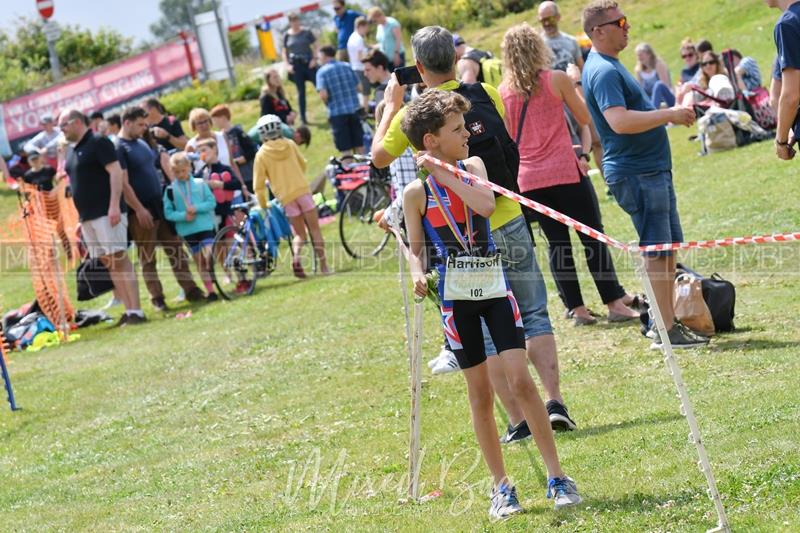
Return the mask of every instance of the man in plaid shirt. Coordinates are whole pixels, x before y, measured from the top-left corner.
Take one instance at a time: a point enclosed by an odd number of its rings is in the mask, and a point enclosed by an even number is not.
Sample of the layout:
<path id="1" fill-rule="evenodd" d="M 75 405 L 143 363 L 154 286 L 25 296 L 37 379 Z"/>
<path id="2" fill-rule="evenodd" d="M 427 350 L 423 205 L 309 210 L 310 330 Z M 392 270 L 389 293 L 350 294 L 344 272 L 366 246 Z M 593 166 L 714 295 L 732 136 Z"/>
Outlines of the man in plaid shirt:
<path id="1" fill-rule="evenodd" d="M 335 146 L 344 155 L 350 155 L 354 151 L 359 154 L 364 154 L 363 139 L 363 128 L 358 113 L 360 108 L 357 89 L 360 82 L 348 64 L 335 60 L 335 49 L 330 46 L 325 46 L 319 49 L 318 61 L 321 66 L 317 73 L 316 85 L 320 96 L 328 107 L 329 119 L 333 134 Z"/>

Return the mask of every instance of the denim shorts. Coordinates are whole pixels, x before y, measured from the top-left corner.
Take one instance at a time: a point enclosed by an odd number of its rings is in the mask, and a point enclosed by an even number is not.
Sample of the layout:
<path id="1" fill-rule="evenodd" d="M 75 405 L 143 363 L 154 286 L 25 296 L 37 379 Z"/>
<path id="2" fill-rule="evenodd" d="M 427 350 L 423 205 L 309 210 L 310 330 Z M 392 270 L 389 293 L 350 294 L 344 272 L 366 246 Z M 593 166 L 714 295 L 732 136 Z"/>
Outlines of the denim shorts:
<path id="1" fill-rule="evenodd" d="M 497 250 L 502 256 L 506 278 L 519 308 L 523 324 L 525 339 L 553 333 L 547 309 L 547 298 L 546 289 L 542 273 L 535 258 L 533 244 L 523 216 L 519 216 L 491 233 Z M 481 320 L 486 356 L 496 355 L 497 351 L 491 339 L 487 325 Z"/>
<path id="2" fill-rule="evenodd" d="M 335 146 L 340 151 L 345 151 L 363 147 L 363 140 L 364 130 L 360 120 L 356 113 L 351 114 L 337 115 L 329 118 Z"/>
<path id="3" fill-rule="evenodd" d="M 683 235 L 678 213 L 671 171 L 660 171 L 636 175 L 606 175 L 606 182 L 620 207 L 630 215 L 639 237 L 640 246 L 678 242 L 683 242 Z M 647 255 L 672 255 L 671 251 L 663 252 L 648 252 Z"/>

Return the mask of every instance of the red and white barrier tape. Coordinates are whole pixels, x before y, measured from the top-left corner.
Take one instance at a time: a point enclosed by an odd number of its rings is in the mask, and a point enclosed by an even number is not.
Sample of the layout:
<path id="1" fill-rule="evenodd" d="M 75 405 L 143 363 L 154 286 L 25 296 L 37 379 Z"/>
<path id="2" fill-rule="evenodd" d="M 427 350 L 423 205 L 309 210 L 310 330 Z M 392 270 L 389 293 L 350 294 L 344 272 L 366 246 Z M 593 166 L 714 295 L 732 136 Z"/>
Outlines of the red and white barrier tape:
<path id="1" fill-rule="evenodd" d="M 491 182 L 429 155 L 425 155 L 424 158 L 435 164 L 452 172 L 456 175 L 466 178 L 487 188 L 566 225 L 599 241 L 616 248 L 632 252 L 649 252 L 686 249 L 723 247 L 735 245 L 777 243 L 795 241 L 800 241 L 800 232 L 719 239 L 639 246 L 630 246 L 555 210 L 547 206 L 531 200 Z"/>

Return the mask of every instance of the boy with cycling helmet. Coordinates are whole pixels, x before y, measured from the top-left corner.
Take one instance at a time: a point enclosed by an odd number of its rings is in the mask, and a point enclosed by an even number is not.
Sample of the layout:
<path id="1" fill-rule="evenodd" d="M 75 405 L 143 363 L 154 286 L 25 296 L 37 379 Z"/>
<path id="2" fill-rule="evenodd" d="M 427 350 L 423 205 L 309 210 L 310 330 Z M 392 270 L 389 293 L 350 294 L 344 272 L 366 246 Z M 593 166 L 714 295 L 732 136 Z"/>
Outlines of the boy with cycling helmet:
<path id="1" fill-rule="evenodd" d="M 256 124 L 262 144 L 256 155 L 254 165 L 254 190 L 260 207 L 267 208 L 267 182 L 272 193 L 282 204 L 295 234 L 292 244 L 293 261 L 292 266 L 295 276 L 302 279 L 306 277 L 300 262 L 300 252 L 306 240 L 306 224 L 323 274 L 332 274 L 325 256 L 324 243 L 319 224 L 317 212 L 305 174 L 306 162 L 294 141 L 283 137 L 281 120 L 278 116 L 270 114 L 261 117 Z"/>

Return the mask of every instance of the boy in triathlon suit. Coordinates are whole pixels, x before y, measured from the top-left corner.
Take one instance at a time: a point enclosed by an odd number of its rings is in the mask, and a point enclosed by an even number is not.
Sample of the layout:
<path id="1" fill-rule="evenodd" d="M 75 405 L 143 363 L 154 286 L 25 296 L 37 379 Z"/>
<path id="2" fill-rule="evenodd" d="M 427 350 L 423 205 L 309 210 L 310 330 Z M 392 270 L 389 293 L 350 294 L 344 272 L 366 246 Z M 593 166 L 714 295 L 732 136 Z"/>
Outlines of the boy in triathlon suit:
<path id="1" fill-rule="evenodd" d="M 494 195 L 489 189 L 476 185 L 420 158 L 416 163 L 429 174 L 405 187 L 403 207 L 411 252 L 409 259 L 415 294 L 423 298 L 427 293 L 424 260 L 425 256 L 440 273 L 439 290 L 445 334 L 466 379 L 474 430 L 484 459 L 493 477 L 493 487 L 489 512 L 492 519 L 504 518 L 521 511 L 515 488 L 510 483 L 505 471 L 493 413 L 493 392 L 490 384 L 480 318 L 484 319 L 500 357 L 504 358 L 507 379 L 521 382 L 520 403 L 548 472 L 549 482 L 547 496 L 554 498 L 556 509 L 582 502 L 575 483 L 562 472 L 547 412 L 528 369 L 522 320 L 516 301 L 507 284 L 500 259 L 492 240 L 488 218 L 495 209 Z M 463 115 L 469 108 L 469 102 L 457 93 L 430 89 L 409 105 L 402 121 L 402 130 L 417 149 L 485 179 L 487 174 L 482 160 L 477 157 L 468 158 L 467 140 L 471 134 L 465 128 Z"/>

